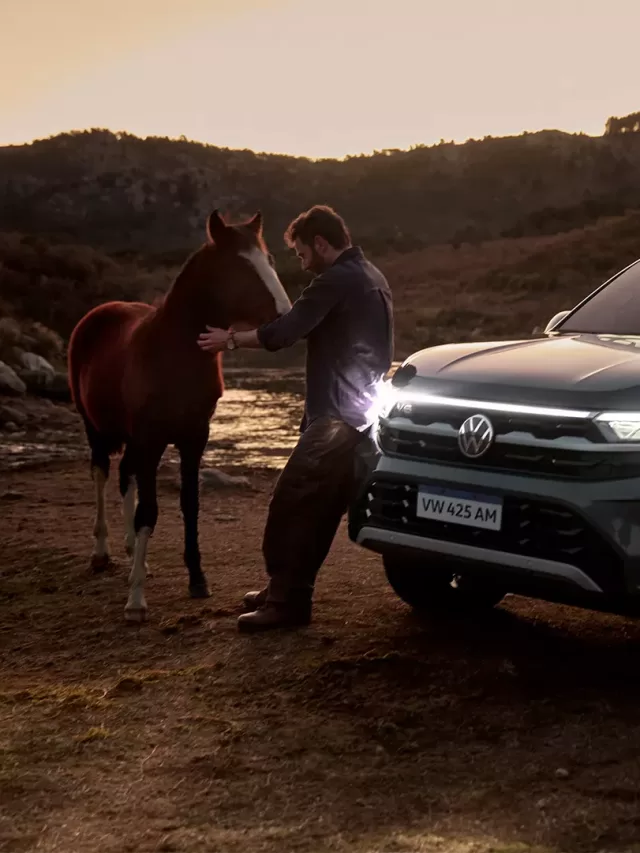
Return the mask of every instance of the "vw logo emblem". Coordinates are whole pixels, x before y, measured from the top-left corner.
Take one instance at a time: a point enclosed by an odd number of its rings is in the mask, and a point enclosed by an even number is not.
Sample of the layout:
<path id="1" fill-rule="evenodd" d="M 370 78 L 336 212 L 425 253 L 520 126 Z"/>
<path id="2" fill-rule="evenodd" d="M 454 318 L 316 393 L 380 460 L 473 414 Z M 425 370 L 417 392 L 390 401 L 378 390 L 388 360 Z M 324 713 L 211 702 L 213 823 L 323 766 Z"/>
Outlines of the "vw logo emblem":
<path id="1" fill-rule="evenodd" d="M 494 431 L 491 422 L 483 415 L 475 414 L 464 421 L 459 430 L 458 435 L 458 444 L 462 453 L 469 458 L 477 458 L 485 454 L 491 446 L 494 438 Z"/>

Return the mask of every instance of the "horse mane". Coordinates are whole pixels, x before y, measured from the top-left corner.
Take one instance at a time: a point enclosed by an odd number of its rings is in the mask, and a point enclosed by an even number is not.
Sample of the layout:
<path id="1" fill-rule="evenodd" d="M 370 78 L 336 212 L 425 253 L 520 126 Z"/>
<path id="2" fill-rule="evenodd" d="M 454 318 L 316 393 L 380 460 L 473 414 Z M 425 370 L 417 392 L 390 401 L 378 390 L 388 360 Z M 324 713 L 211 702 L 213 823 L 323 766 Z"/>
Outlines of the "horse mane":
<path id="1" fill-rule="evenodd" d="M 182 280 L 189 279 L 194 270 L 196 263 L 201 257 L 201 252 L 208 247 L 213 248 L 212 244 L 204 243 L 198 249 L 194 250 L 184 263 L 173 280 L 166 292 L 157 295 L 151 304 L 156 310 L 162 307 L 170 296 L 176 289 Z"/>

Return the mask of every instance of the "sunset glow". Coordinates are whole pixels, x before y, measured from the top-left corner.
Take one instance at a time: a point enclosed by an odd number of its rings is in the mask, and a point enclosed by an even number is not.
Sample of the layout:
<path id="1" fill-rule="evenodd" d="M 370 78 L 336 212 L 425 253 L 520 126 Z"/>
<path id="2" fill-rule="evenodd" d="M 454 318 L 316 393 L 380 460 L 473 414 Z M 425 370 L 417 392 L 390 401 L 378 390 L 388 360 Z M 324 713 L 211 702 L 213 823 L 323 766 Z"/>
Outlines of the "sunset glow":
<path id="1" fill-rule="evenodd" d="M 639 108 L 635 42 L 640 13 L 636 0 L 542 0 L 534 5 L 506 0 L 461 0 L 447 4 L 430 0 L 234 0 L 115 0 L 108 4 L 75 0 L 4 0 L 0 14 L 0 144 L 21 143 L 67 130 L 100 127 L 146 135 L 181 136 L 222 146 L 313 156 L 337 156 L 424 143 L 513 134 L 547 127 L 599 135 L 609 114 L 624 115 Z"/>

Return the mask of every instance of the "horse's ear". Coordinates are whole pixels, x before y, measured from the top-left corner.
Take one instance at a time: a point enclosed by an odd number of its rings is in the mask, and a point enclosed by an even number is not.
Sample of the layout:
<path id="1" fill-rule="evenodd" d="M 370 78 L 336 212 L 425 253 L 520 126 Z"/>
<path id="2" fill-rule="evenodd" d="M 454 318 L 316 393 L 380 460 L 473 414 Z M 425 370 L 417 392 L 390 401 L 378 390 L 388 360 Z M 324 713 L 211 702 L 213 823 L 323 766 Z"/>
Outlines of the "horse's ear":
<path id="1" fill-rule="evenodd" d="M 207 222 L 207 235 L 209 240 L 214 243 L 218 242 L 225 232 L 227 227 L 217 208 L 210 215 Z"/>
<path id="2" fill-rule="evenodd" d="M 254 232 L 257 235 L 262 234 L 263 220 L 262 212 L 258 211 L 255 215 L 247 224 Z"/>

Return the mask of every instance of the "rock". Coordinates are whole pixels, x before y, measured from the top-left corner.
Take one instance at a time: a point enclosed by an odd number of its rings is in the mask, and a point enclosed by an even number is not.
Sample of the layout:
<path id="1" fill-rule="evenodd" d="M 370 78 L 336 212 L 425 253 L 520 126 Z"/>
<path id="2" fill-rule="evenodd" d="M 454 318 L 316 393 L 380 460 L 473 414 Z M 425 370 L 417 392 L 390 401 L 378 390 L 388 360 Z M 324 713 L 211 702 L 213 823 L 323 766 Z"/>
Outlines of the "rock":
<path id="1" fill-rule="evenodd" d="M 24 494 L 20 492 L 9 489 L 5 491 L 1 496 L 0 494 L 0 500 L 7 501 L 18 501 L 24 499 Z"/>
<path id="2" fill-rule="evenodd" d="M 4 406 L 0 406 L 0 426 L 11 422 L 18 425 L 25 425 L 28 420 L 28 415 L 23 411 L 14 406 L 2 405 Z"/>
<path id="3" fill-rule="evenodd" d="M 560 768 L 556 769 L 555 774 L 556 778 L 561 779 L 565 779 L 569 778 L 569 771 L 565 768 Z"/>
<path id="4" fill-rule="evenodd" d="M 143 688 L 143 683 L 139 678 L 133 677 L 122 677 L 117 683 L 106 692 L 105 697 L 109 698 L 141 692 Z"/>
<path id="5" fill-rule="evenodd" d="M 249 479 L 245 476 L 240 475 L 236 476 L 232 476 L 214 468 L 201 470 L 201 481 L 203 486 L 211 488 L 221 488 L 237 486 L 245 487 L 249 487 Z"/>
<path id="6" fill-rule="evenodd" d="M 24 369 L 20 371 L 20 376 L 26 385 L 28 391 L 33 394 L 55 400 L 67 402 L 70 401 L 71 397 L 66 373 L 55 372 L 51 374 L 40 370 Z"/>
<path id="7" fill-rule="evenodd" d="M 78 422 L 79 418 L 78 414 L 75 411 L 64 408 L 63 406 L 52 403 L 53 410 L 46 413 L 47 421 L 57 427 L 65 427 L 74 425 Z"/>
<path id="8" fill-rule="evenodd" d="M 43 357 L 37 354 L 30 352 L 23 352 L 20 358 L 21 362 L 25 369 L 42 374 L 42 376 L 47 378 L 47 380 L 52 380 L 54 377 L 56 372 L 53 366 Z"/>
<path id="9" fill-rule="evenodd" d="M 17 374 L 13 369 L 3 362 L 0 361 L 0 393 L 3 393 L 15 396 L 21 396 L 25 394 L 27 390 L 26 384 Z"/>
<path id="10" fill-rule="evenodd" d="M 56 372 L 54 376 L 47 386 L 46 396 L 53 400 L 68 402 L 71 402 L 71 394 L 67 374 L 63 372 Z"/>
<path id="11" fill-rule="evenodd" d="M 38 393 L 43 389 L 45 389 L 51 380 L 50 374 L 44 374 L 38 370 L 33 370 L 25 368 L 19 368 L 19 375 L 30 393 Z"/>
<path id="12" fill-rule="evenodd" d="M 8 421 L 10 422 L 5 423 L 3 429 L 7 432 L 12 433 L 16 433 L 20 431 L 20 429 L 17 424 L 12 421 Z"/>

